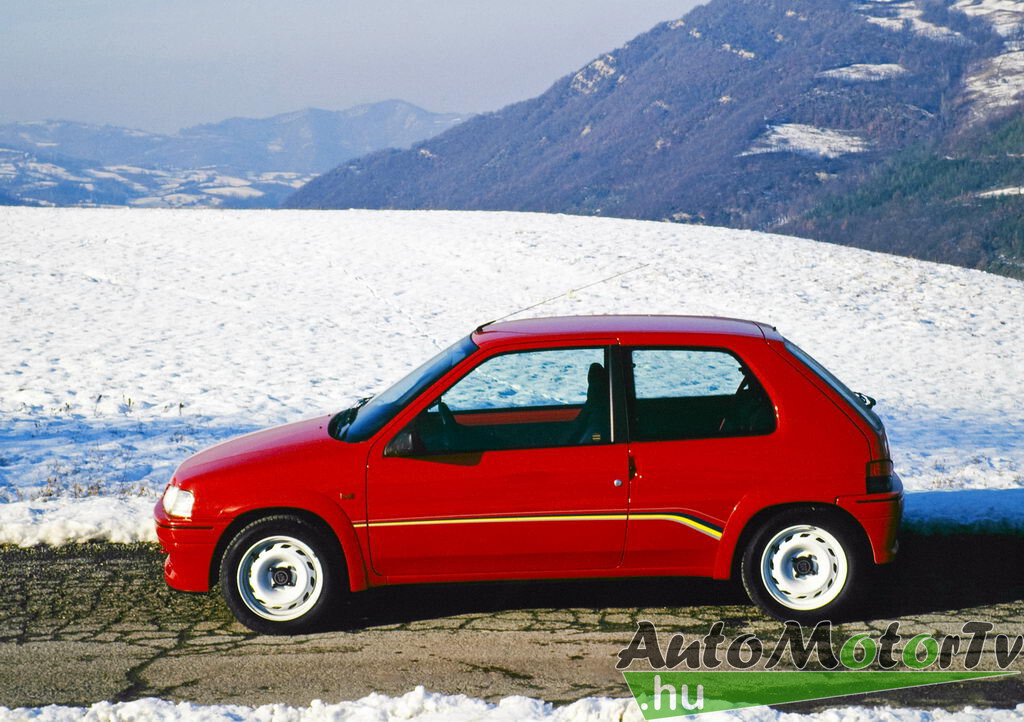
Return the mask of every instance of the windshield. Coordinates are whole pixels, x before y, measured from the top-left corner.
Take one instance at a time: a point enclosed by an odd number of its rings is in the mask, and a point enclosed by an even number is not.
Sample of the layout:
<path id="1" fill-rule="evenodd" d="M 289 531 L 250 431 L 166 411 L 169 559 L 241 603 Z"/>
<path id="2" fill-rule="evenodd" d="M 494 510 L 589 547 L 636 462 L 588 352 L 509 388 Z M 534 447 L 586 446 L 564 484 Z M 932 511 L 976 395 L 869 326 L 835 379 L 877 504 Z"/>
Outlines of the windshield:
<path id="1" fill-rule="evenodd" d="M 465 359 L 477 349 L 471 338 L 467 336 L 424 363 L 388 389 L 367 401 L 355 410 L 354 416 L 345 427 L 339 430 L 338 437 L 351 442 L 365 441 L 379 430 L 410 402 L 435 381 Z"/>
<path id="2" fill-rule="evenodd" d="M 808 367 L 842 397 L 877 431 L 882 431 L 884 427 L 880 419 L 865 401 L 811 356 L 788 340 L 784 343 L 788 350 Z"/>

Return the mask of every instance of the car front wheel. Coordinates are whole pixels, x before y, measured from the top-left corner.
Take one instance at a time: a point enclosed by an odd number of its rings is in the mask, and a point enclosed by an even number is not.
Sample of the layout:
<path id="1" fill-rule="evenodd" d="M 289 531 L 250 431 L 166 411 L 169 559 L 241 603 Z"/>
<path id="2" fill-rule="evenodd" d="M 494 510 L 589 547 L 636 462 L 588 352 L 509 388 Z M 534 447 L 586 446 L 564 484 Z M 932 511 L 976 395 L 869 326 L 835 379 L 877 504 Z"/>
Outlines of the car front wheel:
<path id="1" fill-rule="evenodd" d="M 827 619 L 838 619 L 851 610 L 862 585 L 862 578 L 867 571 L 867 560 L 855 527 L 834 515 L 808 509 L 793 509 L 774 516 L 759 527 L 743 554 L 741 572 L 744 586 L 751 599 L 769 614 L 777 619 L 811 623 Z"/>
<path id="2" fill-rule="evenodd" d="M 238 531 L 226 547 L 220 567 L 220 583 L 227 604 L 238 620 L 254 631 L 269 634 L 295 634 L 313 630 L 335 604 L 340 593 L 339 580 L 340 559 L 324 533 L 298 516 L 276 515 L 254 521 Z"/>

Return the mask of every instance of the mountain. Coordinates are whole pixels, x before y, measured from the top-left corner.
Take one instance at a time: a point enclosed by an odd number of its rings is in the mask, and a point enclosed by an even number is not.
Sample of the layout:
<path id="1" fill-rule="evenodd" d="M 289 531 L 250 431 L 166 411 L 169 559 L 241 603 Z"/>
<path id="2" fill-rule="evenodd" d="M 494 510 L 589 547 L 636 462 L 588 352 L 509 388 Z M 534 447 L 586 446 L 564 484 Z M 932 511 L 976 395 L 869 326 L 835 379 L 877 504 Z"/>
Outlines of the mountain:
<path id="1" fill-rule="evenodd" d="M 315 175 L 351 158 L 388 147 L 406 147 L 449 128 L 462 120 L 459 115 L 432 113 L 400 100 L 393 100 L 336 111 L 311 109 L 260 119 L 234 118 L 219 123 L 189 127 L 169 136 L 126 128 L 62 121 L 28 122 L 0 125 L 0 192 L 24 200 L 59 205 L 112 204 L 192 206 L 271 207 Z"/>
<path id="2" fill-rule="evenodd" d="M 233 118 L 216 124 L 195 126 L 179 132 L 182 141 L 173 150 L 163 149 L 159 156 L 161 165 L 199 165 L 191 159 L 202 159 L 202 165 L 210 164 L 265 172 L 285 170 L 302 173 L 323 173 L 341 162 L 385 148 L 405 148 L 448 129 L 462 120 L 461 115 L 433 113 L 403 101 L 391 100 L 339 111 L 312 109 L 261 119 Z"/>
<path id="3" fill-rule="evenodd" d="M 765 230 L 779 228 L 826 239 L 833 226 L 816 218 L 839 218 L 827 208 L 866 183 L 885 183 L 878 174 L 906 151 L 944 155 L 954 147 L 975 148 L 1020 105 L 1024 87 L 1023 0 L 713 0 L 678 20 L 664 23 L 558 81 L 541 96 L 468 121 L 407 151 L 386 150 L 343 164 L 300 189 L 284 205 L 297 208 L 431 208 L 529 210 L 704 223 Z M 889 226 L 882 222 L 873 241 L 853 230 L 836 240 L 989 268 L 995 263 L 991 237 L 977 242 L 982 252 L 961 257 L 946 252 L 960 242 L 953 227 L 942 226 L 951 235 L 937 240 L 919 232 L 899 245 L 876 236 Z M 1013 202 L 994 194 L 992 204 Z"/>

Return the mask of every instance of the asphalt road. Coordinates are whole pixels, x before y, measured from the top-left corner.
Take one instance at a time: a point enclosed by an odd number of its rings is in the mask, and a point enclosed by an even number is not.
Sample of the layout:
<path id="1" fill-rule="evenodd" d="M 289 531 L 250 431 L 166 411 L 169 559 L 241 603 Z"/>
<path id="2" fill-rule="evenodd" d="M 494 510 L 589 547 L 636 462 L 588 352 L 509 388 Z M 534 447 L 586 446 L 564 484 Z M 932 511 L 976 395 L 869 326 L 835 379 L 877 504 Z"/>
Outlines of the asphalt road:
<path id="1" fill-rule="evenodd" d="M 723 620 L 727 637 L 750 631 L 767 640 L 776 638 L 782 626 L 760 615 L 734 584 L 686 579 L 444 585 L 380 589 L 357 595 L 339 611 L 333 627 L 318 634 L 289 638 L 256 636 L 233 621 L 218 594 L 181 594 L 162 584 L 160 552 L 152 545 L 87 544 L 38 549 L 0 548 L 0 706 L 87 705 L 100 700 L 127 700 L 150 696 L 208 704 L 228 702 L 250 705 L 278 702 L 304 706 L 316 698 L 327 702 L 358 698 L 375 691 L 397 696 L 422 683 L 431 691 L 493 699 L 517 693 L 558 703 L 594 695 L 629 696 L 620 673 L 615 670 L 616 653 L 631 640 L 638 620 L 652 620 L 664 634 L 705 635 L 714 621 Z M 992 621 L 996 633 L 1024 635 L 1024 539 L 1013 537 L 910 537 L 904 538 L 900 561 L 885 571 L 860 616 L 837 627 L 837 639 L 862 631 L 881 633 L 891 620 L 901 620 L 901 635 L 958 633 L 966 620 Z M 977 682 L 850 698 L 841 703 L 929 706 L 1013 706 L 1024 700 L 1024 682 L 1017 677 L 993 682 Z M 995 667 L 990 646 L 980 666 Z M 1010 668 L 1024 670 L 1024 657 Z"/>

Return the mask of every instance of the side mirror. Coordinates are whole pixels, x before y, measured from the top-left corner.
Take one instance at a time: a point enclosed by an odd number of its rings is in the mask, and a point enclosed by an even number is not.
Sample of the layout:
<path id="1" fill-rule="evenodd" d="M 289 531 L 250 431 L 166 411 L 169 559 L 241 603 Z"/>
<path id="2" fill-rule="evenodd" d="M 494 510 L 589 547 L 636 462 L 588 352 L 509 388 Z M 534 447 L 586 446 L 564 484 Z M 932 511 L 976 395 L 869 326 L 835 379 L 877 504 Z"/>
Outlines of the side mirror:
<path id="1" fill-rule="evenodd" d="M 417 446 L 415 436 L 411 430 L 406 429 L 399 432 L 386 446 L 383 453 L 385 457 L 393 457 L 397 458 L 410 457 L 415 455 Z"/>

